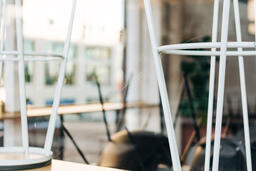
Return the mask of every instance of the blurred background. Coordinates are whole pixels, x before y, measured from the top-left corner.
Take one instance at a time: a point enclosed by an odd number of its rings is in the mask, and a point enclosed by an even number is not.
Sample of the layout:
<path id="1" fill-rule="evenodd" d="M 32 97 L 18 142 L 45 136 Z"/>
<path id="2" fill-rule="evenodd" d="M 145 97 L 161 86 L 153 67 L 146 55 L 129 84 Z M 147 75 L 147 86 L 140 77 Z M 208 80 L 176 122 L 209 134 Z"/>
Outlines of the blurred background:
<path id="1" fill-rule="evenodd" d="M 165 136 L 166 132 L 161 107 L 147 25 L 145 18 L 144 4 L 142 0 L 79 0 L 76 14 L 68 63 L 65 76 L 65 84 L 62 92 L 61 105 L 66 106 L 68 111 L 58 120 L 53 148 L 55 158 L 83 163 L 84 161 L 71 139 L 63 130 L 63 123 L 90 164 L 102 163 L 106 150 L 109 146 L 108 138 L 105 127 L 109 127 L 111 135 L 117 136 L 123 130 L 146 132 L 150 131 Z M 196 155 L 192 150 L 205 135 L 207 114 L 210 58 L 172 55 L 163 54 L 162 59 L 176 134 L 180 154 L 185 154 L 184 164 L 192 166 Z M 213 7 L 213 0 L 151 0 L 155 27 L 157 34 L 158 42 L 163 45 L 177 43 L 200 42 L 211 42 Z M 68 24 L 72 0 L 23 0 L 23 16 L 24 50 L 54 53 L 62 53 Z M 25 68 L 26 89 L 28 110 L 42 111 L 52 104 L 60 63 L 56 62 L 27 62 Z M 228 57 L 227 62 L 223 127 L 223 136 L 234 138 L 243 150 L 244 143 L 240 83 L 237 57 Z M 20 144 L 19 119 L 3 119 L 5 115 L 19 111 L 17 71 L 14 64 L 6 62 L 1 82 L 0 99 L 4 105 L 5 109 L 1 116 L 2 144 Z M 251 137 L 252 140 L 256 138 L 255 126 L 256 106 L 255 85 L 256 59 L 252 57 L 245 57 L 245 65 Z M 253 0 L 239 0 L 242 30 L 242 40 L 247 41 L 254 41 L 254 17 Z M 46 115 L 29 117 L 30 143 L 34 146 L 43 146 L 49 117 Z M 16 49 L 13 44 L 15 40 L 14 33 L 15 29 L 14 20 L 11 16 L 7 21 L 6 40 L 6 49 Z M 229 41 L 236 41 L 234 13 L 231 5 L 231 11 L 229 27 Z M 9 12 L 12 13 L 13 0 L 8 0 Z M 106 118 L 104 121 L 102 102 L 108 105 L 105 109 Z M 216 77 L 216 86 L 218 75 L 218 62 L 217 60 Z M 221 28 L 221 21 L 218 27 Z M 189 149 L 186 155 L 186 148 Z"/>

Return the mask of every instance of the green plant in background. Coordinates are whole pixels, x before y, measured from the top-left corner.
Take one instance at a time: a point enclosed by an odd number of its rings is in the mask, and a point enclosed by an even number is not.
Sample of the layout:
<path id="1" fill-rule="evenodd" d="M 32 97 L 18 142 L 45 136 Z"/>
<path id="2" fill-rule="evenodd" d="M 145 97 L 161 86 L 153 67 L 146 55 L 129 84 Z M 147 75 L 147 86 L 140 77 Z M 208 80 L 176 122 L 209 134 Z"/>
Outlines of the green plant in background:
<path id="1" fill-rule="evenodd" d="M 204 56 L 189 56 L 187 57 L 191 59 L 189 60 L 184 60 L 181 64 L 181 69 L 185 77 L 185 75 L 186 75 L 189 81 L 189 87 L 191 91 L 192 97 L 193 106 L 197 117 L 201 116 L 205 119 L 207 117 L 206 112 L 207 114 L 208 100 L 208 86 L 209 74 L 210 66 L 209 59 L 211 58 Z M 191 109 L 189 105 L 189 100 L 186 95 L 185 98 L 181 99 L 180 106 L 180 111 L 182 116 L 185 117 L 191 117 Z M 205 37 L 201 42 L 207 42 L 211 39 L 209 37 Z"/>
<path id="2" fill-rule="evenodd" d="M 30 74 L 28 65 L 25 65 L 25 81 L 27 82 L 31 82 L 31 74 Z"/>
<path id="3" fill-rule="evenodd" d="M 66 73 L 65 76 L 64 82 L 66 85 L 70 85 L 74 84 L 74 82 L 75 72 L 70 72 L 72 73 Z"/>

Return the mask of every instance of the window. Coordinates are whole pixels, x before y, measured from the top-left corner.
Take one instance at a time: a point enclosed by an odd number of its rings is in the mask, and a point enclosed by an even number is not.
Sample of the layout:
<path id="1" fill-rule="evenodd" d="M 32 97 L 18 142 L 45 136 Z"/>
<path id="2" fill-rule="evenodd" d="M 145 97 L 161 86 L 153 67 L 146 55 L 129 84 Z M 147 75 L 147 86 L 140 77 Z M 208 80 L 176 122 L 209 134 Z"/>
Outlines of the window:
<path id="1" fill-rule="evenodd" d="M 75 63 L 76 49 L 77 49 L 75 45 L 71 45 L 69 55 L 67 66 L 66 70 L 64 83 L 67 85 L 71 85 L 74 84 L 75 72 Z M 48 62 L 46 63 L 45 72 L 45 81 L 46 85 L 52 85 L 56 83 L 57 82 L 60 66 L 60 64 L 56 62 Z M 55 42 L 50 44 L 47 49 L 48 52 L 56 54 L 62 54 L 64 49 L 64 43 Z"/>
<path id="2" fill-rule="evenodd" d="M 86 81 L 91 82 L 95 81 L 94 80 L 94 77 L 97 76 L 97 77 L 102 84 L 109 85 L 111 84 L 111 49 L 107 47 L 88 47 L 85 49 L 86 65 Z"/>
<path id="3" fill-rule="evenodd" d="M 107 47 L 87 47 L 85 51 L 85 54 L 87 59 L 96 60 L 109 60 L 110 58 L 111 53 L 111 49 Z"/>
<path id="4" fill-rule="evenodd" d="M 33 76 L 34 66 L 34 62 L 25 62 L 25 79 L 26 83 L 28 83 L 32 82 Z M 30 40 L 24 40 L 24 50 L 25 52 L 29 52 L 34 51 L 35 47 L 34 41 Z"/>
<path id="5" fill-rule="evenodd" d="M 98 80 L 102 83 L 106 85 L 110 85 L 111 83 L 111 67 L 109 66 L 100 65 L 94 64 L 95 65 L 91 64 L 93 65 L 87 65 L 86 68 L 86 80 L 89 82 L 94 82 L 95 76 L 97 76 Z"/>

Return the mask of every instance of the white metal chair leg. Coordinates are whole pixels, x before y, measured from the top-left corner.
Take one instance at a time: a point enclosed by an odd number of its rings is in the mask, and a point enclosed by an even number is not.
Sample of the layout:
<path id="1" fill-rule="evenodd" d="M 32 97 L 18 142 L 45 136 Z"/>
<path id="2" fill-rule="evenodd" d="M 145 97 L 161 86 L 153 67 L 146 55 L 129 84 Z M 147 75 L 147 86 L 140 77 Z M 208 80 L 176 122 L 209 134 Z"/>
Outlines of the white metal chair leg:
<path id="1" fill-rule="evenodd" d="M 60 68 L 58 80 L 54 98 L 53 106 L 52 111 L 49 122 L 49 126 L 47 132 L 44 149 L 48 151 L 49 150 L 51 149 L 53 140 L 56 122 L 60 100 L 61 92 L 64 80 L 65 74 L 65 70 L 67 63 L 71 38 L 73 25 L 75 13 L 76 6 L 77 0 L 74 0 L 73 3 L 71 14 L 71 16 L 68 29 L 67 37 L 65 42 L 64 51 L 64 55 L 63 53 L 64 58 L 63 62 L 61 64 L 61 68 Z"/>
<path id="2" fill-rule="evenodd" d="M 20 156 L 25 156 L 20 159 L 6 160 L 0 160 L 0 170 L 16 170 L 25 169 L 33 167 L 41 167 L 49 164 L 52 158 L 52 153 L 51 149 L 56 120 L 60 98 L 61 90 L 63 83 L 69 50 L 74 17 L 75 13 L 76 3 L 77 0 L 72 0 L 73 3 L 68 31 L 67 36 L 65 43 L 64 52 L 62 55 L 56 54 L 40 53 L 38 52 L 24 53 L 23 40 L 22 15 L 22 9 L 21 0 L 15 0 L 16 28 L 17 46 L 17 50 L 11 51 L 6 51 L 4 48 L 5 24 L 6 14 L 6 0 L 0 0 L 0 8 L 3 12 L 1 17 L 0 36 L 1 36 L 0 43 L 0 76 L 1 74 L 1 68 L 4 61 L 18 62 L 19 89 L 20 97 L 20 101 L 22 141 L 22 146 L 10 147 L 0 147 L 0 154 L 8 155 L 12 155 L 16 154 Z M 24 65 L 24 61 L 53 61 L 56 60 L 62 60 L 58 81 L 54 98 L 53 110 L 51 115 L 44 148 L 36 147 L 29 147 L 28 130 L 27 116 L 26 109 L 26 101 L 25 80 Z"/>
<path id="3" fill-rule="evenodd" d="M 219 161 L 220 144 L 221 134 L 222 121 L 223 111 L 224 93 L 225 79 L 226 63 L 226 59 L 227 53 L 226 55 L 227 50 L 228 30 L 229 17 L 230 5 L 230 0 L 224 0 L 222 21 L 221 38 L 220 63 L 219 74 L 218 91 L 216 116 L 215 135 L 214 147 L 213 160 L 213 171 L 218 171 Z"/>
<path id="4" fill-rule="evenodd" d="M 162 101 L 163 108 L 165 120 L 167 131 L 169 142 L 173 167 L 174 171 L 181 171 L 181 167 L 178 150 L 176 140 L 175 133 L 173 125 L 172 117 L 170 107 L 169 101 L 167 93 L 166 85 L 164 76 L 163 71 L 161 60 L 159 53 L 157 49 L 157 43 L 154 28 L 152 18 L 152 11 L 151 6 L 149 0 L 144 0 L 146 16 L 149 29 L 149 31 L 153 55 L 158 83 L 160 94 Z"/>
<path id="5" fill-rule="evenodd" d="M 214 96 L 214 92 L 215 74 L 216 56 L 211 56 L 210 76 L 209 87 L 209 93 L 207 119 L 207 127 L 206 140 L 205 159 L 205 165 L 204 169 L 205 171 L 209 171 L 210 167 L 210 163 L 211 147 L 212 128 L 213 110 Z M 219 0 L 215 0 L 214 3 L 213 23 L 212 30 L 212 42 L 215 43 L 217 42 L 218 21 L 219 11 Z M 215 52 L 216 50 L 216 48 L 212 48 L 212 51 Z"/>
<path id="6" fill-rule="evenodd" d="M 28 127 L 26 109 L 26 100 L 25 83 L 24 64 L 24 54 L 23 43 L 22 18 L 21 20 L 22 15 L 21 2 L 20 0 L 15 0 L 16 14 L 16 26 L 17 44 L 17 48 L 19 53 L 18 57 L 19 59 L 18 63 L 19 83 L 20 103 L 21 122 L 22 136 L 22 140 L 23 146 L 25 150 L 25 154 L 28 158 L 29 141 L 28 134 Z"/>
<path id="7" fill-rule="evenodd" d="M 240 56 L 238 57 L 239 61 L 239 68 L 240 80 L 241 92 L 242 100 L 243 116 L 244 132 L 245 138 L 245 142 L 247 167 L 247 171 L 252 171 L 251 155 L 250 138 L 250 134 L 248 116 L 248 108 L 247 101 L 246 84 L 245 77 L 244 60 L 243 56 Z M 233 0 L 234 8 L 235 20 L 236 32 L 237 38 L 237 42 L 242 42 L 241 28 L 240 19 L 239 9 L 238 0 Z M 243 51 L 242 48 L 238 48 L 238 51 L 241 52 Z"/>
<path id="8" fill-rule="evenodd" d="M 152 20 L 151 7 L 148 0 L 144 0 L 146 10 L 148 25 L 155 62 L 158 76 L 157 74 L 161 95 L 162 101 L 169 104 L 166 89 L 162 84 L 165 84 L 161 66 L 161 61 L 159 58 L 159 53 L 197 56 L 211 56 L 211 60 L 210 79 L 209 88 L 208 111 L 207 127 L 206 148 L 205 162 L 204 171 L 210 171 L 211 140 L 212 124 L 214 92 L 214 84 L 216 57 L 214 56 L 220 56 L 218 88 L 217 107 L 216 112 L 215 131 L 213 155 L 213 171 L 217 171 L 219 168 L 220 144 L 221 140 L 221 134 L 223 113 L 224 95 L 226 65 L 227 56 L 238 56 L 239 62 L 239 71 L 241 88 L 243 112 L 243 119 L 245 139 L 247 171 L 252 171 L 249 127 L 246 88 L 245 76 L 244 61 L 243 56 L 256 56 L 255 43 L 254 41 L 248 42 L 243 42 L 241 36 L 241 28 L 238 4 L 238 0 L 233 0 L 234 4 L 235 19 L 237 39 L 237 42 L 228 42 L 229 15 L 230 13 L 230 0 L 223 0 L 222 26 L 221 31 L 221 42 L 217 42 L 218 21 L 219 5 L 219 0 L 215 0 L 214 5 L 213 30 L 212 37 L 212 42 L 204 43 L 192 43 L 178 44 L 159 46 L 157 45 Z M 178 154 L 171 150 L 173 162 L 178 161 Z M 163 108 L 166 109 L 165 114 L 170 114 L 168 104 Z M 168 136 L 174 135 L 170 127 L 170 131 L 167 128 Z M 254 0 L 255 16 L 255 22 L 256 20 L 256 0 Z M 193 49 L 212 49 L 210 50 L 199 51 Z M 229 48 L 239 49 L 237 51 L 229 50 Z M 170 140 L 171 143 L 177 142 Z M 256 32 L 256 23 L 255 25 L 255 34 Z M 252 49 L 254 50 L 247 50 L 247 48 Z M 255 35 L 255 40 L 256 42 L 256 33 Z M 177 154 L 175 158 L 174 154 Z M 178 164 L 177 167 L 179 169 Z"/>

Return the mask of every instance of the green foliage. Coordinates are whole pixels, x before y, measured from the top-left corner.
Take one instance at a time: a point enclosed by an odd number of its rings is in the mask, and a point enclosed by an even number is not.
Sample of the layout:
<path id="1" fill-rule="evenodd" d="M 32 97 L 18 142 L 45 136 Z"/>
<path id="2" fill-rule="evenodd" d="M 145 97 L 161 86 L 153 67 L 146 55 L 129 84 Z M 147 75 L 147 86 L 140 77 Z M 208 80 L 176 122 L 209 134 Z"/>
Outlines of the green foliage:
<path id="1" fill-rule="evenodd" d="M 31 82 L 31 75 L 30 75 L 28 66 L 26 64 L 25 69 L 25 81 L 27 82 Z"/>
<path id="2" fill-rule="evenodd" d="M 208 84 L 209 76 L 210 64 L 209 62 L 210 58 L 205 56 L 190 56 L 187 58 L 191 58 L 191 60 L 189 61 L 183 61 L 181 64 L 181 69 L 184 75 L 188 75 L 187 76 L 189 80 L 193 103 L 196 115 L 199 116 L 204 116 L 206 117 L 208 101 Z M 190 117 L 191 115 L 191 110 L 189 105 L 189 101 L 186 95 L 185 98 L 181 101 L 180 108 L 181 115 L 185 117 Z M 205 39 L 202 41 L 207 41 L 210 39 Z"/>

